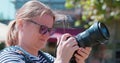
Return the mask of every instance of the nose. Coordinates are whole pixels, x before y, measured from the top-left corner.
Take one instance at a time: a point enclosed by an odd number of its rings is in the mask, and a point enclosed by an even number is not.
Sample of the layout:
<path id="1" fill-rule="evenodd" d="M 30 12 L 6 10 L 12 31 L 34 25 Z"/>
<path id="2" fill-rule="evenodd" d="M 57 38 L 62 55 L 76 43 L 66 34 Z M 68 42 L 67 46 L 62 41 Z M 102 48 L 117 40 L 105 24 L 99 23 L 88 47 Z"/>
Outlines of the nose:
<path id="1" fill-rule="evenodd" d="M 44 34 L 43 35 L 47 38 L 51 37 L 50 36 L 50 33 L 48 31 Z"/>

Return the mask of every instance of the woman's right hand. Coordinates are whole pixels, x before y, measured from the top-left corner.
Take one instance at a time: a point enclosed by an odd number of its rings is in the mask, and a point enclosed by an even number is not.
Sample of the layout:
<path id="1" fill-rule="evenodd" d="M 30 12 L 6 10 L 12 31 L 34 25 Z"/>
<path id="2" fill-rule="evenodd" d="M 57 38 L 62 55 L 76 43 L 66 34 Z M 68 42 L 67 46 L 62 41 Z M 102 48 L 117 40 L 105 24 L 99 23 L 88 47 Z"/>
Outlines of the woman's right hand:
<path id="1" fill-rule="evenodd" d="M 61 36 L 62 37 L 58 39 L 58 44 L 59 42 L 57 49 L 57 53 L 55 63 L 69 63 L 69 62 L 75 51 L 79 49 L 79 47 L 77 43 L 75 38 L 73 37 L 71 36 L 73 35 L 71 35 L 67 33 L 68 34 L 64 34 Z M 68 39 L 68 37 L 69 37 L 69 38 Z"/>

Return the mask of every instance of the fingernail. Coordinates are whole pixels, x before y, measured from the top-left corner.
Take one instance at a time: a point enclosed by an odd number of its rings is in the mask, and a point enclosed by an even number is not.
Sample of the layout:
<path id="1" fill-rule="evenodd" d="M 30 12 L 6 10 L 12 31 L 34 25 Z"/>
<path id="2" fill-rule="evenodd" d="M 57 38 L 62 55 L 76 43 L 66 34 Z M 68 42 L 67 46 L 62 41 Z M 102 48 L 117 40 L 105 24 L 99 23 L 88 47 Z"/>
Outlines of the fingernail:
<path id="1" fill-rule="evenodd" d="M 81 51 L 85 50 L 83 49 L 85 48 L 81 48 Z"/>

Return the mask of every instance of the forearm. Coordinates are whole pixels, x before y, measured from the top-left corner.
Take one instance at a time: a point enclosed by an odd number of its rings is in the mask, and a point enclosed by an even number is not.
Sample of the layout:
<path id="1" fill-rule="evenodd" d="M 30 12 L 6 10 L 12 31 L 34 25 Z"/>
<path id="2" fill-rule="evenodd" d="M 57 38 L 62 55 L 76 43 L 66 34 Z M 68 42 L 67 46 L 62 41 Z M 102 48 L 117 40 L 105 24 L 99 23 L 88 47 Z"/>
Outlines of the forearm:
<path id="1" fill-rule="evenodd" d="M 60 59 L 55 59 L 54 63 L 68 63 L 70 62 Z"/>
<path id="2" fill-rule="evenodd" d="M 54 63 L 70 63 L 68 62 L 59 60 L 55 60 Z M 86 63 L 84 61 L 82 62 L 76 62 L 79 63 Z"/>

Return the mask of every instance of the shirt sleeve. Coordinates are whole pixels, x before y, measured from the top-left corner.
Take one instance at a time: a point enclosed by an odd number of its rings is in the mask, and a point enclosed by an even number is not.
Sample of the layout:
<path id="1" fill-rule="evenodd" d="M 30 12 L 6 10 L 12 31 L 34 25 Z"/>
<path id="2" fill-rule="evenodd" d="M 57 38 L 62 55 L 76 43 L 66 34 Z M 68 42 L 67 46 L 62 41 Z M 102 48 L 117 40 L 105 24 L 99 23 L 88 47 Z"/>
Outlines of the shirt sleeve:
<path id="1" fill-rule="evenodd" d="M 25 61 L 21 58 L 25 58 L 23 56 L 18 54 L 18 55 L 13 53 L 7 52 L 2 52 L 4 53 L 0 54 L 0 63 L 25 63 Z"/>
<path id="2" fill-rule="evenodd" d="M 14 60 L 9 60 L 11 61 L 6 61 L 1 63 L 26 63 L 22 60 L 16 60 L 18 61 Z"/>

